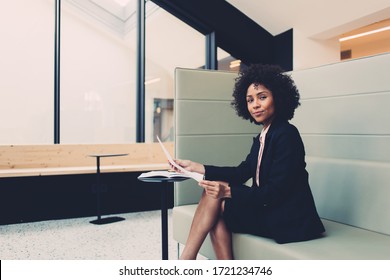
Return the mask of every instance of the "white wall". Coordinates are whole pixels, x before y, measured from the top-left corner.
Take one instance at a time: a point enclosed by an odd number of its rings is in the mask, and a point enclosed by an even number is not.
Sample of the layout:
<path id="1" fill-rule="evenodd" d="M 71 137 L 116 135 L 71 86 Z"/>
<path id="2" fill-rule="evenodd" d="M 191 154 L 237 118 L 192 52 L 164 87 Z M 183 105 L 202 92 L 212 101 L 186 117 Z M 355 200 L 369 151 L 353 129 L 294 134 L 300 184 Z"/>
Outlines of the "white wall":
<path id="1" fill-rule="evenodd" d="M 320 40 L 309 38 L 302 31 L 298 29 L 293 29 L 293 69 L 296 70 L 310 68 L 320 65 L 331 64 L 340 61 L 340 49 L 338 39 L 336 38 L 325 40 Z"/>
<path id="2" fill-rule="evenodd" d="M 339 44 L 337 40 L 340 35 L 349 31 L 389 18 L 390 12 L 389 0 L 377 0 L 365 1 L 345 0 L 341 1 L 337 0 L 275 0 L 271 1 L 265 0 L 226 0 L 231 4 L 241 11 L 273 35 L 277 35 L 292 28 L 294 31 L 293 55 L 294 59 L 293 66 L 295 70 L 313 67 L 336 62 L 340 60 L 340 53 Z"/>

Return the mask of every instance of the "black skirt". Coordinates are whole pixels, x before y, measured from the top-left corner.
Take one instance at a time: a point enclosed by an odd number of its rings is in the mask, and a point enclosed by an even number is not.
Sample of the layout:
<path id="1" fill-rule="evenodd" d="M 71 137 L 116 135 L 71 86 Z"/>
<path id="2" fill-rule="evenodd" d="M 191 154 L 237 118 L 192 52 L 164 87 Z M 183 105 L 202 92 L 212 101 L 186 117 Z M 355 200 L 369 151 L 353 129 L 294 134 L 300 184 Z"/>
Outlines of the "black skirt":
<path id="1" fill-rule="evenodd" d="M 248 205 L 244 205 L 238 202 L 234 199 L 226 199 L 224 209 L 223 218 L 227 227 L 231 232 L 238 233 L 244 233 L 270 238 L 271 236 L 260 214 L 252 207 Z"/>

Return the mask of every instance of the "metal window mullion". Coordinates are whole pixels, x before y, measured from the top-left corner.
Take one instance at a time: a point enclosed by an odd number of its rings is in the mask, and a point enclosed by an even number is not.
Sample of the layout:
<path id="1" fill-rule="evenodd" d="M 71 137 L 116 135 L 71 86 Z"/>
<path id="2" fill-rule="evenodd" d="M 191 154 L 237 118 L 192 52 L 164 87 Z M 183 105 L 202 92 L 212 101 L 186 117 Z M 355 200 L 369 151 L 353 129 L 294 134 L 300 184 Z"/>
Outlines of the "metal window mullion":
<path id="1" fill-rule="evenodd" d="M 212 32 L 206 35 L 206 62 L 205 67 L 206 69 L 217 70 L 218 66 L 217 65 L 217 51 L 216 36 L 215 32 Z"/>
<path id="2" fill-rule="evenodd" d="M 136 88 L 137 99 L 136 108 L 136 142 L 145 142 L 145 83 L 144 85 L 145 77 L 145 0 L 138 0 L 137 15 L 137 62 L 136 77 L 137 75 Z"/>
<path id="3" fill-rule="evenodd" d="M 55 36 L 54 49 L 54 144 L 60 144 L 60 51 L 61 15 L 61 0 L 55 0 L 55 31 L 54 38 Z"/>

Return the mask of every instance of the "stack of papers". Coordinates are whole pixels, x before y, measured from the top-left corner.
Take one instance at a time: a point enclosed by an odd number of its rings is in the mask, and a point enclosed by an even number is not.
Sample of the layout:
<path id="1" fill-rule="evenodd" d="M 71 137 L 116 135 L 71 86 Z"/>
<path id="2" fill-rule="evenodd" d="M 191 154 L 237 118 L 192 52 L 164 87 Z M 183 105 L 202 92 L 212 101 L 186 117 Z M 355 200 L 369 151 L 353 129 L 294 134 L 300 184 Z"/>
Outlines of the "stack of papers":
<path id="1" fill-rule="evenodd" d="M 202 174 L 195 172 L 191 172 L 178 165 L 173 159 L 172 157 L 162 143 L 158 136 L 157 135 L 158 142 L 159 140 L 160 145 L 166 156 L 170 164 L 180 171 L 181 172 L 159 171 L 151 171 L 149 172 L 143 173 L 137 178 L 142 179 L 146 179 L 171 178 L 184 179 L 191 178 L 197 181 L 198 182 L 202 181 L 204 177 Z"/>

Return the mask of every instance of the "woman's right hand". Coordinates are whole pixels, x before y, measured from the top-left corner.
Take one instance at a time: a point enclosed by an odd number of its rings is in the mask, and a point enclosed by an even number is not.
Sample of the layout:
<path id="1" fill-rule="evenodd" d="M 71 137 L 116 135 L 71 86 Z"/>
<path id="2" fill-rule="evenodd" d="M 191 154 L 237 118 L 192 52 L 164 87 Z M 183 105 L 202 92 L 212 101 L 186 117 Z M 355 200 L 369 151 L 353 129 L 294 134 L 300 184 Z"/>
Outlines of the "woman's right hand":
<path id="1" fill-rule="evenodd" d="M 204 165 L 199 163 L 188 160 L 175 159 L 174 162 L 188 171 L 192 172 L 196 172 L 204 175 L 205 173 L 205 169 Z M 173 169 L 177 172 L 181 172 L 176 167 L 171 164 L 170 164 Z"/>

